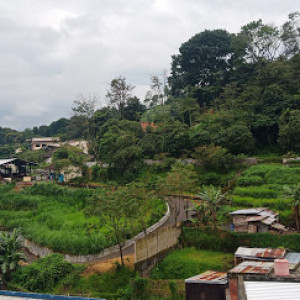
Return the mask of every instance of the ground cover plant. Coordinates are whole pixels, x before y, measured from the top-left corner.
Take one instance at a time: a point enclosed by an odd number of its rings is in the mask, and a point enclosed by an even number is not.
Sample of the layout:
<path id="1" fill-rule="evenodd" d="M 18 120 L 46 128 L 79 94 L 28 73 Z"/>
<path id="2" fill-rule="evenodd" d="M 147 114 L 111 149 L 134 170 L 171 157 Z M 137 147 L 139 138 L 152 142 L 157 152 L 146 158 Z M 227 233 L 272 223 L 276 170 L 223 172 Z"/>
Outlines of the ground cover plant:
<path id="1" fill-rule="evenodd" d="M 232 194 L 232 210 L 238 208 L 261 207 L 267 207 L 280 213 L 280 222 L 281 222 L 287 225 L 293 225 L 292 215 L 292 199 L 285 195 L 284 184 L 294 188 L 300 181 L 300 167 L 293 167 L 293 168 L 279 164 L 259 164 L 248 168 L 237 181 L 237 185 Z"/>
<path id="2" fill-rule="evenodd" d="M 100 199 L 105 193 L 105 189 L 97 189 L 93 190 L 85 189 L 70 189 L 66 187 L 61 187 L 51 183 L 34 185 L 19 192 L 12 190 L 10 186 L 4 186 L 0 185 L 0 207 L 1 211 L 0 224 L 11 231 L 14 228 L 20 228 L 21 232 L 24 236 L 40 245 L 48 246 L 54 250 L 59 252 L 75 254 L 87 254 L 99 252 L 105 248 L 116 244 L 116 240 L 112 233 L 112 228 L 108 226 L 98 214 L 87 214 L 86 211 L 90 210 L 90 198 L 96 196 Z M 166 207 L 165 204 L 161 199 L 154 198 L 148 204 L 149 211 L 144 219 L 146 226 L 151 225 L 164 215 Z M 128 238 L 143 230 L 142 226 L 134 218 L 130 220 L 133 225 L 128 233 Z"/>
<path id="3" fill-rule="evenodd" d="M 233 266 L 233 255 L 227 253 L 207 251 L 205 250 L 197 250 L 193 248 L 184 248 L 184 249 L 172 251 L 160 264 L 152 271 L 151 277 L 155 279 L 185 279 L 196 275 L 208 270 L 226 271 Z"/>

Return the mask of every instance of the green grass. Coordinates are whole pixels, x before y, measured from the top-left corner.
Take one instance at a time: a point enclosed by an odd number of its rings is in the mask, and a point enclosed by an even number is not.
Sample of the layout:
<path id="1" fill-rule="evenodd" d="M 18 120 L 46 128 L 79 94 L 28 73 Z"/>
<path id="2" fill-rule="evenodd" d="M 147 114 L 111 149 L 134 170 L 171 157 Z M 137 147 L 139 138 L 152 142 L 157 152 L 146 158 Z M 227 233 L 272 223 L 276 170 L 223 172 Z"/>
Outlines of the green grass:
<path id="1" fill-rule="evenodd" d="M 294 167 L 292 168 L 278 164 L 272 164 L 258 164 L 247 169 L 237 182 L 237 185 L 232 194 L 232 206 L 241 208 L 262 207 L 267 207 L 279 212 L 279 216 L 280 222 L 287 225 L 293 225 L 291 206 L 291 199 L 288 199 L 284 194 L 283 185 L 295 186 L 300 183 L 300 167 Z"/>
<path id="2" fill-rule="evenodd" d="M 19 192 L 12 191 L 10 186 L 0 186 L 0 225 L 5 226 L 6 229 L 20 228 L 23 235 L 27 238 L 40 245 L 49 247 L 58 252 L 74 254 L 88 254 L 97 253 L 108 247 L 117 244 L 112 232 L 112 228 L 98 220 L 97 216 L 87 215 L 84 212 L 89 209 L 89 198 L 94 194 L 102 195 L 105 191 L 101 189 L 94 190 L 82 189 L 72 189 L 60 187 L 53 184 L 38 184 Z M 157 199 L 152 201 L 150 210 L 146 217 L 147 225 L 151 225 L 162 217 L 165 212 L 165 205 L 161 200 Z M 132 230 L 129 234 L 130 237 L 143 230 L 138 220 L 131 220 L 134 226 Z"/>
<path id="3" fill-rule="evenodd" d="M 192 248 L 183 248 L 185 249 L 172 251 L 152 272 L 151 277 L 157 279 L 185 279 L 194 276 L 207 270 L 226 271 L 233 266 L 233 255 L 220 252 L 216 252 L 201 250 L 196 250 Z"/>

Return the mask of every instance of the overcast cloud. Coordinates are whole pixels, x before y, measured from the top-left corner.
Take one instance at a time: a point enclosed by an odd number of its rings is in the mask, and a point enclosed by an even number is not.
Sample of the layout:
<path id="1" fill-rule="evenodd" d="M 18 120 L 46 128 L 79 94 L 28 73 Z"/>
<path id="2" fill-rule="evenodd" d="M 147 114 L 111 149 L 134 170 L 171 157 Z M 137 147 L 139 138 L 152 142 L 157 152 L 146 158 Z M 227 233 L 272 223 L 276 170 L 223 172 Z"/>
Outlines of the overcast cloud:
<path id="1" fill-rule="evenodd" d="M 142 99 L 148 89 L 150 74 L 159 73 L 165 69 L 169 70 L 172 55 L 178 53 L 179 46 L 195 34 L 207 29 L 223 28 L 231 32 L 238 32 L 241 26 L 260 18 L 266 23 L 274 23 L 280 26 L 287 18 L 288 14 L 299 9 L 299 0 L 247 0 L 132 0 L 0 0 L 0 126 L 20 129 L 46 124 L 61 117 L 70 117 L 73 100 L 78 93 L 87 94 L 97 94 L 101 102 L 105 105 L 105 96 L 110 80 L 119 75 L 127 77 L 127 82 L 136 86 L 134 93 Z"/>

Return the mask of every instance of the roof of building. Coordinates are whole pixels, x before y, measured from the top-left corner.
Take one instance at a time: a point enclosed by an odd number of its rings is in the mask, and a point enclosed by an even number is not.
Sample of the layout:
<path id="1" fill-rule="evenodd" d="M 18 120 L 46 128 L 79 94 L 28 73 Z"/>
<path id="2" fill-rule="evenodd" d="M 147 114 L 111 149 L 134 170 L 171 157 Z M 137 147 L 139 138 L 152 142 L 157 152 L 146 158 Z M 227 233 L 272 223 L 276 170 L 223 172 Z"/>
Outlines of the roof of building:
<path id="1" fill-rule="evenodd" d="M 144 131 L 145 131 L 148 126 L 153 127 L 151 128 L 155 129 L 159 126 L 157 124 L 156 126 L 153 122 L 151 123 L 146 122 L 142 122 L 140 123 Z"/>
<path id="2" fill-rule="evenodd" d="M 255 248 L 243 247 L 239 247 L 235 253 L 235 257 L 247 258 L 262 259 L 271 259 L 282 258 L 286 255 L 286 250 L 282 248 Z"/>
<path id="3" fill-rule="evenodd" d="M 251 261 L 250 261 L 245 261 L 235 267 L 229 271 L 229 273 L 248 274 L 268 274 L 272 271 L 274 267 L 274 263 L 272 262 Z"/>
<path id="4" fill-rule="evenodd" d="M 14 299 L 18 300 L 25 299 L 34 299 L 43 300 L 47 299 L 56 300 L 100 300 L 102 299 L 96 298 L 85 298 L 81 297 L 53 295 L 45 294 L 28 293 L 22 292 L 10 291 L 4 290 L 0 290 L 0 299 L 6 300 L 7 299 Z"/>
<path id="5" fill-rule="evenodd" d="M 300 300 L 300 282 L 295 282 L 261 281 L 244 281 L 245 290 L 247 298 L 247 300 Z"/>
<path id="6" fill-rule="evenodd" d="M 18 158 L 11 158 L 9 159 L 0 159 L 0 166 L 3 165 L 10 163 L 24 164 L 33 165 L 37 165 L 34 163 L 30 162 L 23 160 L 22 160 Z"/>
<path id="7" fill-rule="evenodd" d="M 275 229 L 284 231 L 288 231 L 288 229 L 283 225 L 279 223 L 273 223 L 275 224 L 271 224 L 271 227 Z"/>
<path id="8" fill-rule="evenodd" d="M 273 211 L 266 208 L 260 207 L 262 208 L 257 208 L 243 209 L 234 211 L 229 214 L 234 215 L 254 215 L 266 217 L 274 217 L 278 215 L 278 213 Z"/>
<path id="9" fill-rule="evenodd" d="M 60 141 L 60 138 L 58 137 L 39 137 L 37 138 L 32 138 L 32 142 L 55 142 Z"/>
<path id="10" fill-rule="evenodd" d="M 300 263 L 300 253 L 295 253 L 291 252 L 289 253 L 285 256 L 286 260 L 287 258 L 289 262 L 289 269 L 294 270 L 295 270 L 299 267 Z"/>
<path id="11" fill-rule="evenodd" d="M 220 272 L 209 270 L 205 272 L 190 278 L 185 280 L 186 283 L 196 283 L 215 284 L 226 284 L 227 282 L 227 273 L 223 272 Z"/>

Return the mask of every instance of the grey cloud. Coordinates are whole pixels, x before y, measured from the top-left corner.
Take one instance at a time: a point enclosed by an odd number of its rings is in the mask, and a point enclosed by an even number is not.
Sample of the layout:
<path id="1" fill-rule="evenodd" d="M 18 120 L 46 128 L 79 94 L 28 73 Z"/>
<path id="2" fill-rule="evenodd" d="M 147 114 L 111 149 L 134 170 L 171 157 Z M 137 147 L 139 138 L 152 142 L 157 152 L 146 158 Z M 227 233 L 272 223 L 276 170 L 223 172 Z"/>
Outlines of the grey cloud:
<path id="1" fill-rule="evenodd" d="M 75 94 L 98 94 L 103 104 L 108 85 L 112 78 L 119 75 L 127 76 L 128 82 L 136 86 L 135 93 L 142 99 L 148 88 L 150 75 L 170 68 L 171 55 L 177 53 L 180 45 L 195 34 L 205 29 L 224 28 L 231 32 L 237 32 L 241 26 L 259 18 L 267 22 L 282 23 L 290 12 L 297 10 L 297 1 L 277 1 L 267 0 L 263 1 L 209 0 L 157 0 L 153 1 L 139 0 L 63 0 L 12 0 L 8 1 L 0 0 L 0 126 L 8 126 L 19 129 L 48 123 L 63 116 L 68 117 Z"/>

